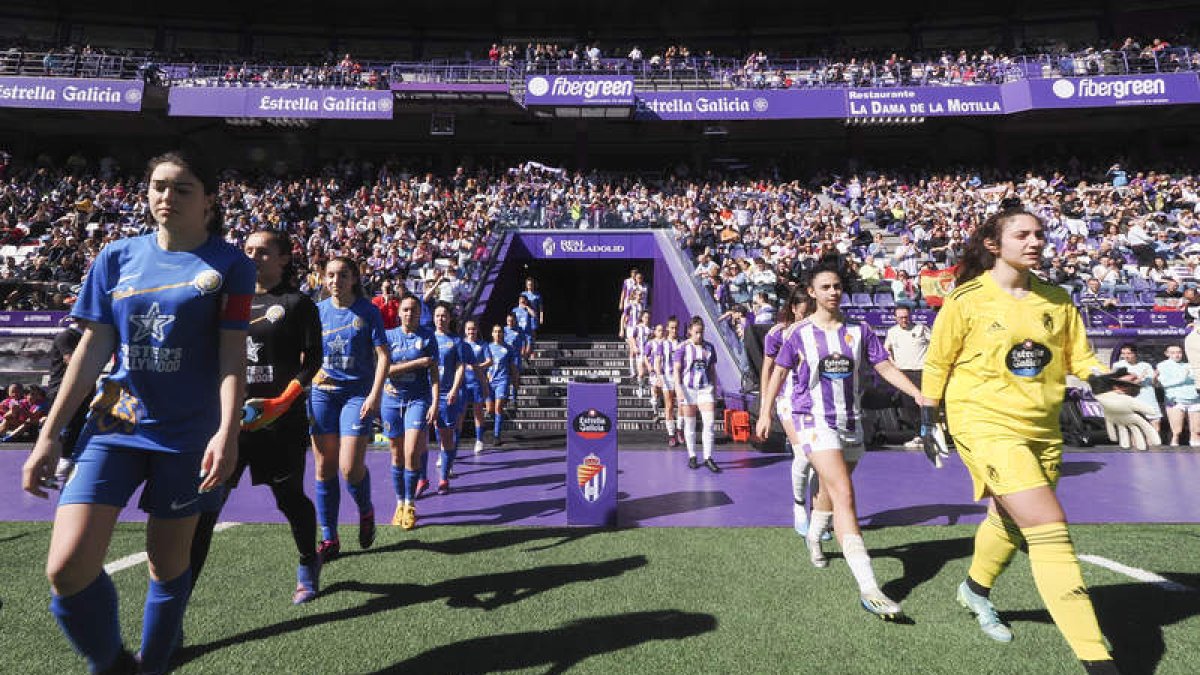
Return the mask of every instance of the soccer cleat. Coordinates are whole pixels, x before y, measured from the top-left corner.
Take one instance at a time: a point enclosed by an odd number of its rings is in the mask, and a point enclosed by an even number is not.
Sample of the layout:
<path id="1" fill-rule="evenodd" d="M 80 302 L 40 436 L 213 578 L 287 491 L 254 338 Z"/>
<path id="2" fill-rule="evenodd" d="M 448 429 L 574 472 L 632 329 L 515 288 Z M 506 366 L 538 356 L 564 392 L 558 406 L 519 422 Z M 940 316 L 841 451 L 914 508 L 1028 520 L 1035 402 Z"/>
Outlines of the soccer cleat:
<path id="1" fill-rule="evenodd" d="M 291 601 L 295 605 L 303 604 L 315 599 L 319 591 L 319 577 L 321 566 L 319 555 L 309 564 L 299 563 L 297 570 L 297 584 Z"/>
<path id="2" fill-rule="evenodd" d="M 793 520 L 794 530 L 802 537 L 806 536 L 809 528 L 809 519 L 806 507 L 803 503 L 794 502 L 793 509 Z"/>
<path id="3" fill-rule="evenodd" d="M 473 447 L 474 454 L 481 454 L 484 450 L 484 445 L 481 439 L 474 442 L 474 449 Z"/>
<path id="4" fill-rule="evenodd" d="M 1120 671 L 1116 666 L 1114 661 L 1110 659 L 1109 660 L 1085 661 L 1080 662 L 1088 675 L 1120 675 Z"/>
<path id="5" fill-rule="evenodd" d="M 887 620 L 893 620 L 897 618 L 902 614 L 902 610 L 899 604 L 890 599 L 879 590 L 864 592 L 860 594 L 860 604 L 864 610 L 881 618 Z"/>
<path id="6" fill-rule="evenodd" d="M 372 508 L 368 513 L 360 515 L 360 521 L 358 539 L 361 548 L 366 549 L 371 547 L 375 541 L 376 533 L 376 526 L 374 510 Z"/>
<path id="7" fill-rule="evenodd" d="M 321 541 L 317 548 L 317 554 L 322 565 L 326 564 L 337 558 L 340 553 L 340 542 L 337 538 L 333 540 L 325 540 Z"/>
<path id="8" fill-rule="evenodd" d="M 112 663 L 104 669 L 98 672 L 102 675 L 133 675 L 140 672 L 140 652 L 138 657 L 123 648 Z"/>
<path id="9" fill-rule="evenodd" d="M 405 530 L 411 530 L 415 528 L 417 520 L 414 504 L 407 504 L 403 506 L 403 511 L 400 517 L 400 527 Z"/>
<path id="10" fill-rule="evenodd" d="M 439 481 L 437 488 L 437 494 L 442 495 L 446 495 L 450 493 L 450 485 L 448 480 L 442 479 L 444 480 Z"/>
<path id="11" fill-rule="evenodd" d="M 696 457 L 693 456 L 688 459 L 687 465 L 689 469 L 696 469 L 700 466 Z"/>
<path id="12" fill-rule="evenodd" d="M 703 461 L 703 465 L 713 473 L 718 474 L 722 472 L 720 468 L 711 457 Z"/>
<path id="13" fill-rule="evenodd" d="M 496 436 L 494 440 L 494 447 L 498 448 L 502 446 L 504 444 L 503 443 L 502 439 L 498 436 Z"/>
<path id="14" fill-rule="evenodd" d="M 677 438 L 674 434 L 669 434 L 667 443 L 669 447 L 679 447 L 679 442 Z"/>
<path id="15" fill-rule="evenodd" d="M 957 587 L 957 603 L 975 615 L 984 634 L 997 642 L 1007 643 L 1013 641 L 1013 634 L 1009 628 L 1001 622 L 990 599 L 979 595 L 970 590 L 965 580 Z"/>
<path id="16" fill-rule="evenodd" d="M 405 505 L 403 502 L 399 502 L 396 507 L 393 516 L 391 523 L 392 526 L 402 526 L 405 509 Z"/>
<path id="17" fill-rule="evenodd" d="M 685 440 L 684 435 L 681 429 L 678 429 L 675 433 L 677 444 L 684 444 Z"/>
<path id="18" fill-rule="evenodd" d="M 821 569 L 828 567 L 828 561 L 824 554 L 820 540 L 815 541 L 806 536 L 805 541 L 808 550 L 810 563 L 815 567 Z"/>
<path id="19" fill-rule="evenodd" d="M 417 481 L 414 492 L 414 498 L 420 498 L 428 489 L 429 485 L 429 481 L 423 478 L 422 478 Z"/>

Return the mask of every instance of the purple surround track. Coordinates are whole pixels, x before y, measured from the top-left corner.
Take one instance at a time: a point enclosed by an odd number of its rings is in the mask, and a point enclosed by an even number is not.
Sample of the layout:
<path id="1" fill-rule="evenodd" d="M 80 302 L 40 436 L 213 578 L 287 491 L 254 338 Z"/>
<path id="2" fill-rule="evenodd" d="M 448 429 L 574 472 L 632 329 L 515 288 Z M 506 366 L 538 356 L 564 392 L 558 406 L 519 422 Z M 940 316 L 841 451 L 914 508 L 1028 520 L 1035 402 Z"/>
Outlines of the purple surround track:
<path id="1" fill-rule="evenodd" d="M 790 462 L 786 456 L 742 450 L 719 451 L 715 457 L 725 470 L 721 476 L 686 468 L 683 451 L 632 450 L 621 452 L 619 520 L 622 526 L 685 527 L 785 527 L 791 525 Z M 1147 453 L 1067 453 L 1059 492 L 1071 523 L 1200 523 L 1200 452 Z M 417 501 L 421 525 L 565 526 L 564 452 L 560 450 L 514 450 L 473 455 L 465 452 L 457 463 L 452 495 L 427 497 Z M 864 526 L 937 525 L 980 522 L 984 507 L 970 500 L 970 483 L 962 464 L 954 457 L 942 471 L 933 470 L 920 453 L 910 452 L 870 452 L 855 475 L 859 511 Z M 52 518 L 53 504 L 21 493 L 17 482 L 25 451 L 0 451 L 0 474 L 9 477 L 0 484 L 0 521 L 43 521 Z M 231 496 L 221 520 L 240 522 L 282 522 L 267 488 L 249 485 L 249 475 Z M 375 507 L 384 523 L 396 504 L 390 485 L 387 452 L 369 452 Z M 342 496 L 341 523 L 357 522 L 349 495 Z M 144 514 L 130 506 L 122 514 L 122 520 L 144 520 Z"/>

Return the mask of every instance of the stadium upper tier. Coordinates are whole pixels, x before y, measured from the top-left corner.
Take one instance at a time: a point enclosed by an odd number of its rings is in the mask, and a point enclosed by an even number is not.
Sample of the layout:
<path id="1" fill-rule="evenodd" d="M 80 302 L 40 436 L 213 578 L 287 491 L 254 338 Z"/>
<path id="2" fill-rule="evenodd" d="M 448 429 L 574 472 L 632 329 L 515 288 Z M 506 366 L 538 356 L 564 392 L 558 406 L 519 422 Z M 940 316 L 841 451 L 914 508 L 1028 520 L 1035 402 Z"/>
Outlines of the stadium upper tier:
<path id="1" fill-rule="evenodd" d="M 494 51 L 493 58 L 475 61 L 440 60 L 423 62 L 356 61 L 349 56 L 329 62 L 231 60 L 223 61 L 182 61 L 166 57 L 113 55 L 95 51 L 23 51 L 16 47 L 0 53 L 0 76 L 142 79 L 167 86 L 243 85 L 385 89 L 392 83 L 412 82 L 460 84 L 487 83 L 521 87 L 527 75 L 602 74 L 634 76 L 637 89 L 713 89 L 831 87 L 869 87 L 992 84 L 1028 79 L 1200 71 L 1200 52 L 1191 47 L 1161 47 L 1130 49 L 1089 49 L 1073 52 L 1008 55 L 985 51 L 973 53 L 948 51 L 935 58 L 908 57 L 895 54 L 885 58 L 778 58 L 759 51 L 741 59 L 706 55 L 665 56 L 634 51 L 620 57 L 608 57 L 582 50 L 546 55 L 526 51 Z"/>

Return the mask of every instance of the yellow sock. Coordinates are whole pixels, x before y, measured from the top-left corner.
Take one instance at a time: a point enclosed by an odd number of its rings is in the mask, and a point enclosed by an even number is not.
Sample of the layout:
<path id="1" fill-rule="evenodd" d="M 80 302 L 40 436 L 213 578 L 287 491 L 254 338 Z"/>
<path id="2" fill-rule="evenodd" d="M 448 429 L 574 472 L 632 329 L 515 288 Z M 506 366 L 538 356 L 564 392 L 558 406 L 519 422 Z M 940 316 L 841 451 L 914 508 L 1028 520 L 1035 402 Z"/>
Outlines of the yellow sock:
<path id="1" fill-rule="evenodd" d="M 1004 520 L 997 514 L 989 512 L 984 522 L 980 524 L 976 534 L 974 552 L 968 575 L 976 584 L 989 589 L 993 587 L 996 579 L 1007 567 L 1022 541 L 1022 533 L 1014 522 Z"/>
<path id="2" fill-rule="evenodd" d="M 1111 658 L 1098 624 L 1091 600 L 1082 578 L 1079 564 L 1065 523 L 1060 522 L 1020 529 L 1027 543 L 1033 576 L 1039 592 L 1054 621 L 1079 660 L 1087 661 L 1107 660 Z"/>

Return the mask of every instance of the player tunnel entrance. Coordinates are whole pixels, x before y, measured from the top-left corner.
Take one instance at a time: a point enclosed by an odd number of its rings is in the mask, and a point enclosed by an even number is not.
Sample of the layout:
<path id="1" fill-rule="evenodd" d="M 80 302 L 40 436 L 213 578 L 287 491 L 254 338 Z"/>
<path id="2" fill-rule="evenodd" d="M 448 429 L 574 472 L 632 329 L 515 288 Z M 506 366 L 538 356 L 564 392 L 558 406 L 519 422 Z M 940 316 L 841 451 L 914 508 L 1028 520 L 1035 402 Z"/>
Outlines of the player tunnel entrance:
<path id="1" fill-rule="evenodd" d="M 591 260 L 535 260 L 521 261 L 520 279 L 531 276 L 537 280 L 545 307 L 546 323 L 538 333 L 542 335 L 561 335 L 596 338 L 616 335 L 620 316 L 618 301 L 623 281 L 629 276 L 630 269 L 635 267 L 642 271 L 645 283 L 649 288 L 653 283 L 652 276 L 654 265 L 652 260 L 628 259 L 595 259 Z"/>

